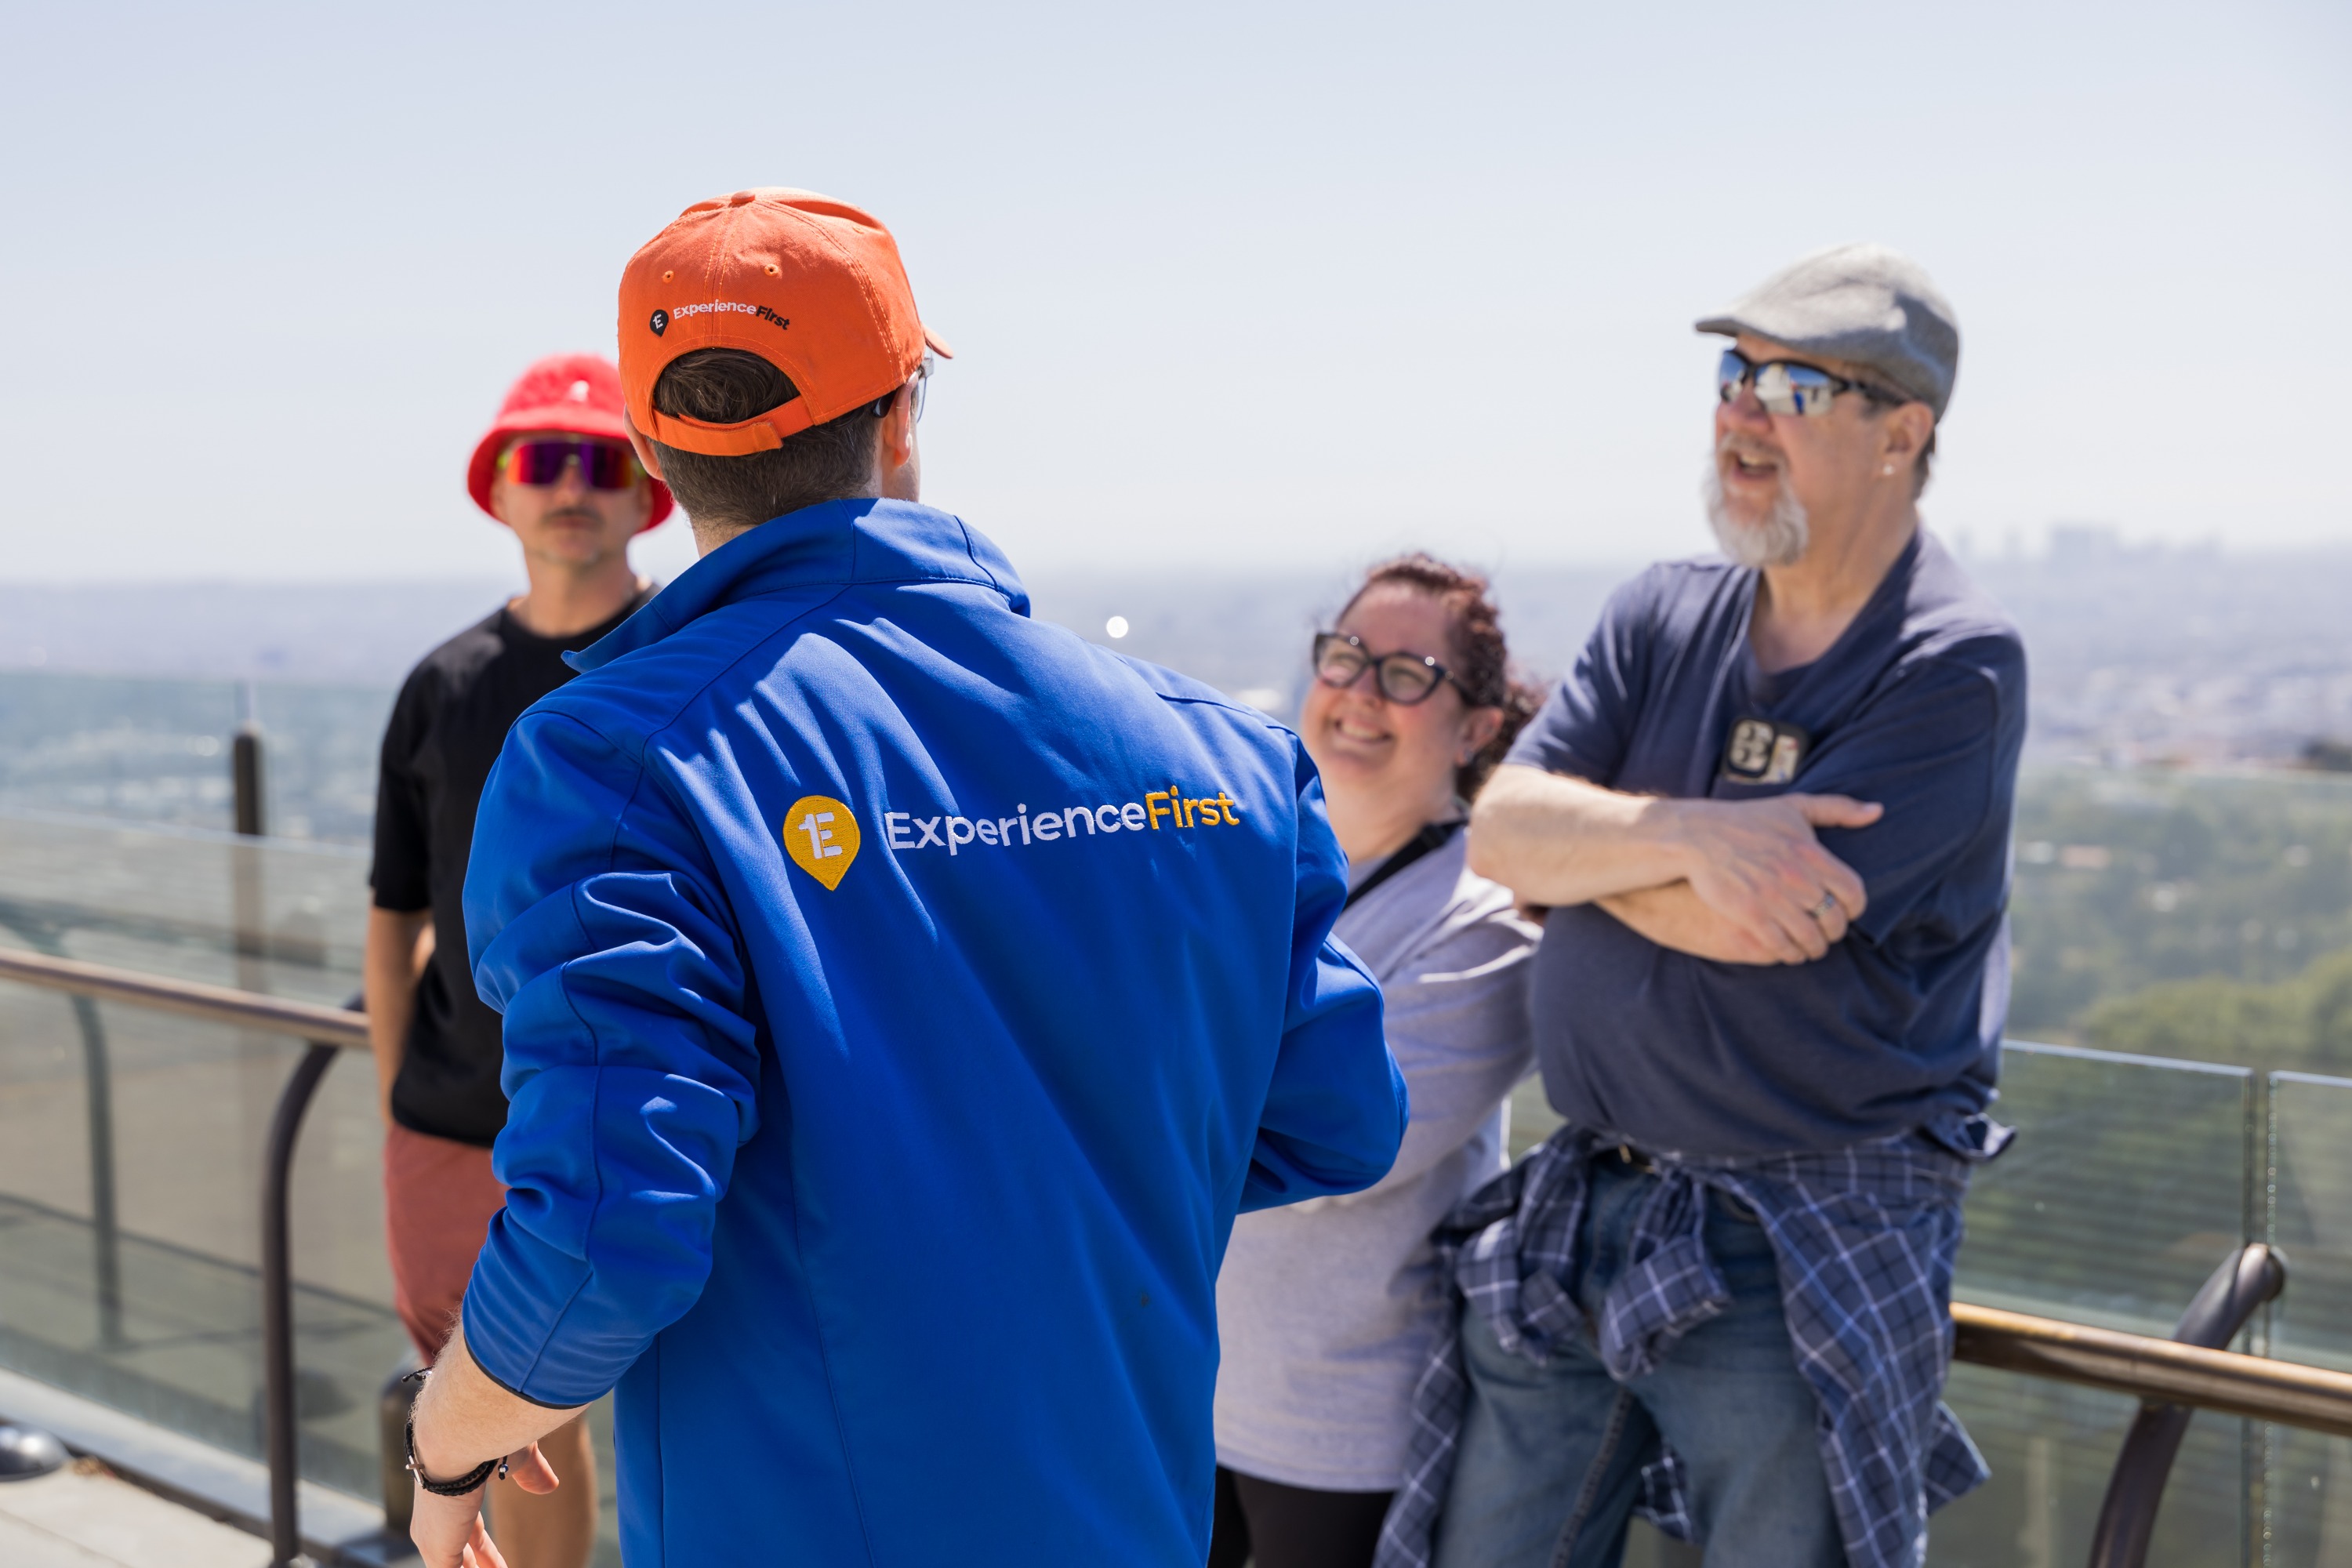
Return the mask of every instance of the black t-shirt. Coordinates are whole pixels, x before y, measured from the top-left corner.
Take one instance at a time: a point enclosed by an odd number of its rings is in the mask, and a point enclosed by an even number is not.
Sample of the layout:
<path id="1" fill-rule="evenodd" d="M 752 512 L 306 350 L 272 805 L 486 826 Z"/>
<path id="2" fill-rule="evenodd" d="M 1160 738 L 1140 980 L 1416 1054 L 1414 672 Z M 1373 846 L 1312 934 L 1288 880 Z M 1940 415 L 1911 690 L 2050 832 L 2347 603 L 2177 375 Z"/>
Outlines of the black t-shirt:
<path id="1" fill-rule="evenodd" d="M 398 911 L 432 910 L 436 948 L 419 983 L 415 1009 L 390 1103 L 394 1121 L 414 1131 L 480 1146 L 490 1145 L 504 1124 L 508 1104 L 500 1087 L 501 1019 L 478 998 L 469 970 L 462 898 L 476 815 L 487 779 L 512 724 L 531 704 L 573 677 L 562 654 L 587 647 L 611 631 L 652 595 L 647 591 L 603 626 L 554 640 L 529 632 L 504 608 L 437 647 L 411 672 L 395 702 L 382 748 L 372 885 L 377 908 Z"/>

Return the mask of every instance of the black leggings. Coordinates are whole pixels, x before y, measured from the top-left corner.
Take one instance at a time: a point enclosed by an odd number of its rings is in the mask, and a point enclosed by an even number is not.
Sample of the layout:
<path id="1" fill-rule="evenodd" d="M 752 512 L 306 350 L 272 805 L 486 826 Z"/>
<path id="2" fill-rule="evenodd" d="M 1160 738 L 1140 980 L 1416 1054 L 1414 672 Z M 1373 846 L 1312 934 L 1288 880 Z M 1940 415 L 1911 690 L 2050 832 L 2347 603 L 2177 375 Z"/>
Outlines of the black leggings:
<path id="1" fill-rule="evenodd" d="M 1218 1468 L 1216 1474 L 1214 1530 L 1207 1568 L 1370 1568 L 1391 1492 L 1334 1492 L 1296 1488 Z"/>

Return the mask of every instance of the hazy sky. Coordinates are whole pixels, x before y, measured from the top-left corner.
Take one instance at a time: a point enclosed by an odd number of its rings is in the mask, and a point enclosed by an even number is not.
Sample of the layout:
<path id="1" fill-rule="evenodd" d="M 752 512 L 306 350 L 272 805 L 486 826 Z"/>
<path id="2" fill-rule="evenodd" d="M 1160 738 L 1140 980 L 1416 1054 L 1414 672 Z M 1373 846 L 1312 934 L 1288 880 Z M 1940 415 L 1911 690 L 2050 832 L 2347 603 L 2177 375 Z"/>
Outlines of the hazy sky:
<path id="1" fill-rule="evenodd" d="M 12 302 L 0 434 L 14 493 L 0 517 L 0 577 L 418 578 L 500 572 L 512 546 L 464 497 L 463 461 L 513 374 L 541 353 L 614 345 L 614 286 L 630 251 L 692 200 L 751 184 L 797 184 L 867 205 L 898 232 L 925 318 L 955 345 L 924 423 L 927 498 L 964 514 L 1033 570 L 1328 563 L 1414 542 L 1494 563 L 1643 558 L 1704 545 L 1696 502 L 1715 351 L 1688 323 L 1802 251 L 1853 237 L 1884 239 L 1923 260 L 1958 307 L 1966 347 L 1927 514 L 1985 550 L 2066 519 L 2114 521 L 2133 536 L 2257 546 L 2352 540 L 2342 328 L 2352 248 L 2352 5 L 2328 4 L 1542 5 L 823 6 L 406 6 L 364 17 L 318 7 L 38 5 L 10 14 L 0 280 Z M 673 573 L 691 549 L 675 522 L 649 541 L 649 563 Z"/>

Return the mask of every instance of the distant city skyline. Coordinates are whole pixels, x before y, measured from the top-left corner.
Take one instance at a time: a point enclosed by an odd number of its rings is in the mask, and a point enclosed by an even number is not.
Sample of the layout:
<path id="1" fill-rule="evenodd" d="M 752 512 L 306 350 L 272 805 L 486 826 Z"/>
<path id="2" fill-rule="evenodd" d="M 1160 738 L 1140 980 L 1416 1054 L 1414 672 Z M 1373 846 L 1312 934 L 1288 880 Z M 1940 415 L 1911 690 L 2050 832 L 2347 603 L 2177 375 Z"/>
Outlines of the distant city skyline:
<path id="1" fill-rule="evenodd" d="M 2352 240 L 2352 9 L 2310 3 L 1903 8 L 1825 0 L 1793 12 L 1742 6 L 1196 6 L 1174 13 L 1058 6 L 700 7 L 688 18 L 603 5 L 408 8 L 368 15 L 253 5 L 40 7 L 17 19 L 0 197 L 15 220 L 0 278 L 15 306 L 0 442 L 14 483 L 0 521 L 0 581 L 397 580 L 504 576 L 513 547 L 462 495 L 462 460 L 514 373 L 541 353 L 613 346 L 613 289 L 628 252 L 689 201 L 753 184 L 800 184 L 868 205 L 898 232 L 926 318 L 955 346 L 925 423 L 926 495 L 992 533 L 1026 571 L 1346 566 L 1412 543 L 1496 565 L 1637 561 L 1705 547 L 1697 491 L 1715 353 L 1690 321 L 1808 249 L 1875 237 L 1918 257 L 1956 303 L 1966 347 L 1927 515 L 1946 534 L 1996 554 L 2066 520 L 2115 525 L 2125 538 L 2264 549 L 2352 542 L 2332 306 Z M 645 565 L 667 577 L 692 559 L 677 522 L 645 542 Z"/>

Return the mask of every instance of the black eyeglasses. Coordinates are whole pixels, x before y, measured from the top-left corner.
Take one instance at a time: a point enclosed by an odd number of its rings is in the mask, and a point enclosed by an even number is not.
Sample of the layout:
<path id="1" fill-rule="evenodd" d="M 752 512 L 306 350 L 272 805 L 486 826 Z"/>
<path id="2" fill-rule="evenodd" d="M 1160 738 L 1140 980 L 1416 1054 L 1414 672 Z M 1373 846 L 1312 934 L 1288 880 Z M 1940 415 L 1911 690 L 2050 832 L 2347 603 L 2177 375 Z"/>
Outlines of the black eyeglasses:
<path id="1" fill-rule="evenodd" d="M 1903 399 L 1869 384 L 1840 377 L 1813 365 L 1785 360 L 1753 363 L 1737 349 L 1726 349 L 1718 363 L 1718 400 L 1733 402 L 1741 387 L 1752 383 L 1759 403 L 1772 415 L 1819 416 L 1829 413 L 1839 392 L 1859 392 L 1874 403 L 1900 403 Z"/>
<path id="2" fill-rule="evenodd" d="M 1454 678 L 1434 658 L 1402 651 L 1374 657 L 1355 636 L 1330 632 L 1317 635 L 1312 644 L 1312 665 L 1317 679 L 1338 689 L 1353 686 L 1369 668 L 1375 670 L 1377 689 L 1384 699 L 1401 705 L 1413 705 L 1427 700 L 1442 683 Z"/>

